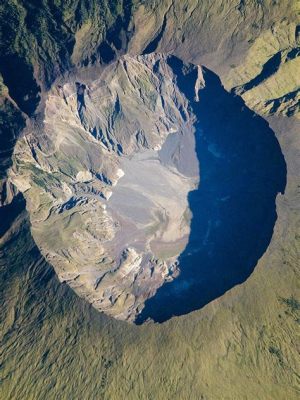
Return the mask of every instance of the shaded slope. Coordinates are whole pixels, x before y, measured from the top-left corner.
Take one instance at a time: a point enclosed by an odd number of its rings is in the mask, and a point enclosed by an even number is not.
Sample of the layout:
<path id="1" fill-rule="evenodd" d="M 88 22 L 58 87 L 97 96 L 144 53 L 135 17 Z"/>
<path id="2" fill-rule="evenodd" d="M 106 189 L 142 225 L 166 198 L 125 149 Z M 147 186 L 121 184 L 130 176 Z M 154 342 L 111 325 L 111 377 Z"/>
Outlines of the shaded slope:
<path id="1" fill-rule="evenodd" d="M 200 187 L 189 194 L 189 206 L 193 214 L 190 237 L 186 248 L 179 258 L 181 273 L 178 278 L 160 288 L 154 297 L 147 301 L 145 308 L 136 321 L 140 323 L 149 317 L 161 323 L 174 315 L 181 315 L 202 307 L 234 286 L 245 281 L 269 245 L 276 219 L 275 200 L 278 193 L 283 193 L 286 183 L 286 165 L 277 140 L 266 122 L 247 108 L 242 99 L 226 92 L 217 76 L 206 68 L 204 76 L 206 85 L 199 93 L 200 103 L 193 103 L 193 110 L 197 117 L 196 148 L 200 165 Z M 177 83 L 190 99 L 193 98 L 193 91 L 189 84 L 194 81 L 192 76 L 186 77 L 179 75 Z M 180 62 L 173 57 L 171 65 L 176 70 L 180 70 Z"/>

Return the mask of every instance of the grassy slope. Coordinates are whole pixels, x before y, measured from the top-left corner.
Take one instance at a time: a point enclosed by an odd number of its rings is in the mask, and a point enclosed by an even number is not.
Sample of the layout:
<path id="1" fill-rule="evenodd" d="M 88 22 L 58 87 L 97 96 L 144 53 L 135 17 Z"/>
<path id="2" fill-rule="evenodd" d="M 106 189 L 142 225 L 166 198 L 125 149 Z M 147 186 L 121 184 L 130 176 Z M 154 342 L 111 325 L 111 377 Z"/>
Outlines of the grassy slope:
<path id="1" fill-rule="evenodd" d="M 300 221 L 291 210 L 293 223 L 276 232 L 276 246 L 270 248 L 249 280 L 201 310 L 180 318 L 176 318 L 162 325 L 137 327 L 110 320 L 99 314 L 77 297 L 65 286 L 59 284 L 50 267 L 42 260 L 36 261 L 37 251 L 29 236 L 25 225 L 22 231 L 16 224 L 16 236 L 6 245 L 1 263 L 1 291 L 4 295 L 1 307 L 1 359 L 2 399 L 9 399 L 160 399 L 200 399 L 202 394 L 204 399 L 296 399 L 299 395 L 299 363 L 296 332 L 299 328 L 300 306 L 296 299 L 299 288 L 299 273 L 296 262 L 298 247 L 294 224 Z"/>
<path id="2" fill-rule="evenodd" d="M 236 399 L 291 400 L 299 397 L 300 385 L 299 346 L 299 259 L 299 195 L 297 191 L 297 150 L 299 146 L 296 121 L 272 118 L 271 122 L 278 136 L 288 164 L 288 185 L 285 195 L 278 198 L 278 220 L 272 243 L 253 274 L 245 284 L 235 288 L 203 309 L 181 318 L 176 318 L 162 325 L 137 327 L 114 321 L 102 316 L 74 295 L 72 291 L 58 282 L 50 267 L 40 258 L 29 234 L 26 219 L 18 218 L 0 250 L 0 298 L 1 304 L 0 367 L 0 399 L 159 399 Z M 290 14 L 291 2 L 283 1 L 272 8 L 267 0 L 263 3 L 272 15 L 265 15 L 260 28 L 250 28 L 254 16 L 262 15 L 253 1 L 248 1 L 245 13 L 248 21 L 243 32 L 234 2 L 204 2 L 193 11 L 196 1 L 175 3 L 176 10 L 187 5 L 191 12 L 184 25 L 185 41 L 174 28 L 184 17 L 170 8 L 166 30 L 157 50 L 170 50 L 172 46 L 187 59 L 196 61 L 202 57 L 211 66 L 218 61 L 223 80 L 229 79 L 231 87 L 245 82 L 232 83 L 229 69 L 243 66 L 244 60 L 240 54 L 246 54 L 255 43 L 250 41 L 269 29 L 272 18 Z M 158 9 L 153 1 L 152 8 L 139 9 L 137 31 L 132 43 L 132 50 L 145 47 L 149 37 L 155 36 L 155 22 L 160 21 L 161 10 L 170 6 L 171 2 L 164 1 Z M 231 11 L 233 16 L 229 26 L 237 30 L 236 34 L 218 27 L 220 17 Z M 222 31 L 226 38 L 222 49 L 216 47 Z M 195 30 L 200 37 L 206 38 L 204 45 L 195 40 Z M 79 36 L 79 41 L 89 30 L 85 27 Z M 244 78 L 243 69 L 235 76 Z M 228 45 L 231 39 L 234 44 L 230 52 Z M 208 37 L 209 23 L 214 28 Z M 31 58 L 25 48 L 24 57 Z M 261 66 L 267 57 L 261 56 Z M 21 4 L 16 1 L 9 1 L 10 4 Z M 64 11 L 71 18 L 71 11 Z M 46 68 L 52 62 L 47 59 Z M 68 26 L 75 31 L 74 24 Z M 201 25 L 200 20 L 208 21 Z"/>

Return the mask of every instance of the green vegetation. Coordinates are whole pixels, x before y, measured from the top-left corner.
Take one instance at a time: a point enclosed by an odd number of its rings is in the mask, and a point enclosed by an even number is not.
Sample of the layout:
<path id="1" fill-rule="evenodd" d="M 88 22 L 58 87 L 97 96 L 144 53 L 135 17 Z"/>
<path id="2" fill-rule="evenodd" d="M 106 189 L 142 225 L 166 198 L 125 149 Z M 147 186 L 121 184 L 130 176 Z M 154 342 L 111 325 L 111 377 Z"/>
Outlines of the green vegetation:
<path id="1" fill-rule="evenodd" d="M 283 298 L 281 299 L 284 304 L 286 304 L 291 311 L 292 312 L 300 311 L 300 302 L 292 296 L 289 298 Z"/>
<path id="2" fill-rule="evenodd" d="M 1 400 L 30 399 L 127 399 L 199 399 L 201 395 L 207 400 L 240 399 L 297 400 L 299 391 L 299 360 L 296 346 L 295 325 L 292 319 L 278 316 L 278 307 L 286 307 L 285 303 L 276 296 L 295 289 L 300 275 L 287 264 L 283 267 L 284 253 L 278 249 L 267 257 L 263 257 L 257 269 L 245 284 L 230 291 L 223 298 L 192 314 L 179 318 L 175 318 L 162 325 L 133 326 L 107 318 L 80 299 L 65 285 L 59 283 L 52 270 L 39 255 L 38 251 L 29 235 L 26 220 L 19 219 L 14 228 L 15 234 L 6 238 L 8 244 L 1 248 L 0 280 L 1 300 Z M 295 244 L 290 235 L 280 238 L 280 243 L 287 249 L 292 249 Z"/>
<path id="3" fill-rule="evenodd" d="M 13 98 L 24 111 L 31 115 L 38 103 L 39 86 L 48 88 L 57 76 L 73 67 L 72 56 L 74 50 L 78 53 L 76 46 L 76 33 L 90 20 L 90 28 L 88 36 L 83 38 L 86 42 L 85 47 L 80 47 L 81 57 L 75 57 L 74 61 L 84 63 L 100 58 L 99 47 L 105 37 L 105 33 L 111 29 L 119 29 L 126 28 L 131 10 L 131 3 L 124 0 L 95 0 L 87 2 L 83 0 L 56 1 L 48 0 L 38 1 L 6 0 L 0 4 L 0 70 Z"/>
<path id="4" fill-rule="evenodd" d="M 1 187 L 1 180 L 6 176 L 6 172 L 8 168 L 11 164 L 11 157 L 16 140 L 20 132 L 25 126 L 24 119 L 21 113 L 14 105 L 10 100 L 6 98 L 7 92 L 7 88 L 0 82 L 0 88 L 1 92 L 4 97 L 0 98 L 0 141 L 1 143 L 0 148 L 1 152 L 0 165 L 0 189 Z"/>

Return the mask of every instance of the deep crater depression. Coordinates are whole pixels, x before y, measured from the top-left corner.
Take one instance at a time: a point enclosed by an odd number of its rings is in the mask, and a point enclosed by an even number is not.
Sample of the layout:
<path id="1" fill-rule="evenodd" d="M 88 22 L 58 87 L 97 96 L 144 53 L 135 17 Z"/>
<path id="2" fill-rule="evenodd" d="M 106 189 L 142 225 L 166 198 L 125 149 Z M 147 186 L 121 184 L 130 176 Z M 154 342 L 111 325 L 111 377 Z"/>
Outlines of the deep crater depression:
<path id="1" fill-rule="evenodd" d="M 225 90 L 216 74 L 203 67 L 206 86 L 201 91 L 199 103 L 193 102 L 193 110 L 197 117 L 195 138 L 197 155 L 200 165 L 200 183 L 197 189 L 189 193 L 188 200 L 192 213 L 191 230 L 187 246 L 179 258 L 181 272 L 178 278 L 160 288 L 154 297 L 148 300 L 144 309 L 137 319 L 137 323 L 143 323 L 148 317 L 160 323 L 174 316 L 185 314 L 200 308 L 221 295 L 234 286 L 246 280 L 269 245 L 277 215 L 275 202 L 277 194 L 284 191 L 286 183 L 286 165 L 277 139 L 265 120 L 247 108 L 241 98 Z M 193 98 L 192 84 L 194 77 L 185 76 L 178 80 L 178 85 L 189 99 Z M 181 61 L 174 58 L 172 64 L 175 71 L 181 70 Z"/>
<path id="2" fill-rule="evenodd" d="M 108 67 L 96 81 L 68 81 L 53 86 L 45 103 L 43 127 L 29 126 L 16 146 L 10 179 L 25 196 L 33 237 L 45 258 L 53 265 L 58 277 L 99 310 L 118 319 L 144 323 L 148 318 L 161 323 L 175 315 L 181 315 L 202 307 L 248 277 L 270 242 L 276 218 L 276 195 L 284 190 L 286 182 L 286 166 L 278 142 L 266 121 L 248 109 L 240 97 L 225 91 L 218 77 L 206 68 L 183 63 L 176 57 L 152 54 L 138 57 L 125 56 Z"/>

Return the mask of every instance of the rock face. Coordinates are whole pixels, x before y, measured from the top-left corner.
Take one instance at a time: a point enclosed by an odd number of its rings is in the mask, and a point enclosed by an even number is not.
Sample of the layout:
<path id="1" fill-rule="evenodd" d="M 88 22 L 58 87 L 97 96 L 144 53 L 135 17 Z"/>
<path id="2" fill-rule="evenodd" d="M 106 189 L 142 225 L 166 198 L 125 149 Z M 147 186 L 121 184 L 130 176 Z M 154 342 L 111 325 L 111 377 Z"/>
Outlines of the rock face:
<path id="1" fill-rule="evenodd" d="M 15 148 L 13 166 L 10 171 L 10 180 L 25 196 L 30 217 L 32 234 L 43 255 L 54 267 L 61 281 L 65 281 L 81 296 L 85 298 L 99 310 L 121 320 L 134 320 L 143 307 L 145 300 L 154 295 L 157 289 L 167 281 L 172 280 L 179 272 L 178 257 L 185 247 L 189 236 L 191 215 L 188 204 L 188 194 L 199 184 L 199 167 L 195 151 L 194 126 L 195 119 L 188 100 L 177 86 L 177 75 L 192 74 L 195 80 L 191 82 L 194 92 L 194 99 L 198 101 L 198 91 L 204 84 L 201 67 L 192 65 L 184 65 L 180 71 L 174 71 L 170 65 L 171 57 L 152 54 L 133 57 L 127 55 L 105 69 L 95 81 L 70 81 L 55 85 L 47 95 L 42 123 L 29 126 Z"/>

